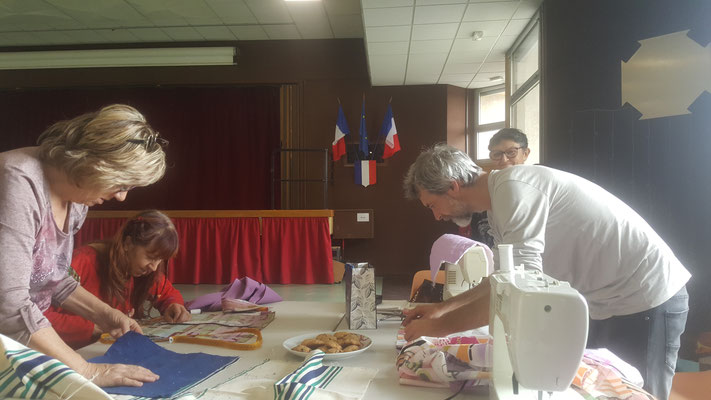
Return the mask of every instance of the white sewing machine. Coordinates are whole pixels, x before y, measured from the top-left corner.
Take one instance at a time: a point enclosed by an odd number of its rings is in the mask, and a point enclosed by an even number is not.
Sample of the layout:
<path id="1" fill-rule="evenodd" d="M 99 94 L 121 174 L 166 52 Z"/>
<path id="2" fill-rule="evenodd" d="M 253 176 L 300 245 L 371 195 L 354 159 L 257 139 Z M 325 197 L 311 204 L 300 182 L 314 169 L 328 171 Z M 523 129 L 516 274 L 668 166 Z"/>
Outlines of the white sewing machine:
<path id="1" fill-rule="evenodd" d="M 578 369 L 586 344 L 588 329 L 588 309 L 584 298 L 566 282 L 559 281 L 536 270 L 525 271 L 521 268 L 512 268 L 511 245 L 499 245 L 501 270 L 490 276 L 491 287 L 490 320 L 489 330 L 493 338 L 493 361 L 490 394 L 492 399 L 558 399 L 571 398 L 563 392 L 572 391 L 569 387 Z"/>
<path id="2" fill-rule="evenodd" d="M 481 282 L 484 277 L 488 276 L 489 264 L 483 247 L 479 246 L 473 246 L 465 252 L 456 264 L 444 262 L 445 268 L 445 279 L 443 295 L 444 300 L 453 297 L 470 289 Z"/>

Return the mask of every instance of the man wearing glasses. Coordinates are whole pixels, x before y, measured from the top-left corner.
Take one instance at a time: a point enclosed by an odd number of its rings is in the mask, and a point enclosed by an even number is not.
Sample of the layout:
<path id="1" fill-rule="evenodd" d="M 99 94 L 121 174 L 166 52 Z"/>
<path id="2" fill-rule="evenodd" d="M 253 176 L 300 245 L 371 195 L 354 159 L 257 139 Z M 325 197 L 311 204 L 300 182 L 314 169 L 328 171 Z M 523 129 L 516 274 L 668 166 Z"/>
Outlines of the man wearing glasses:
<path id="1" fill-rule="evenodd" d="M 559 280 L 568 282 L 584 296 L 588 304 L 590 318 L 588 347 L 608 349 L 638 369 L 644 379 L 644 388 L 659 399 L 668 399 L 677 358 L 681 335 L 684 330 L 688 311 L 688 296 L 685 286 L 691 276 L 663 240 L 633 209 L 599 186 L 573 174 L 538 165 L 517 165 L 487 173 L 475 164 L 468 155 L 442 143 L 422 153 L 408 171 L 403 183 L 406 197 L 418 200 L 431 211 L 436 219 L 458 222 L 469 221 L 473 213 L 487 212 L 495 244 L 513 244 L 514 264 L 538 269 Z M 413 340 L 421 336 L 443 336 L 489 324 L 489 286 L 488 279 L 474 288 L 445 302 L 422 306 L 405 311 L 405 339 Z M 522 149 L 499 149 L 506 158 Z"/>
<path id="2" fill-rule="evenodd" d="M 494 163 L 492 169 L 503 169 L 510 166 L 524 164 L 530 153 L 527 136 L 520 130 L 513 128 L 505 128 L 500 130 L 490 138 L 488 149 L 490 150 L 489 157 Z M 464 236 L 468 236 L 473 240 L 485 244 L 490 247 L 493 247 L 493 238 L 489 232 L 490 228 L 486 211 L 479 213 L 473 213 L 470 221 L 468 231 L 466 227 L 460 227 L 460 234 Z"/>

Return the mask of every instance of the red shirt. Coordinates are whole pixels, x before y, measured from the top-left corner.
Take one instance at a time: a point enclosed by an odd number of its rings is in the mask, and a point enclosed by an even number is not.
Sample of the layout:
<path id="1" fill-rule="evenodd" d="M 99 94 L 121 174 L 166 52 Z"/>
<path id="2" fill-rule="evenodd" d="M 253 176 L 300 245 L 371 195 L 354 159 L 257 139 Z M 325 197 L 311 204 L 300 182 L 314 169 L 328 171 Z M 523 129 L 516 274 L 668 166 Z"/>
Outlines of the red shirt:
<path id="1" fill-rule="evenodd" d="M 53 328 L 66 343 L 73 348 L 80 348 L 93 342 L 94 323 L 61 308 L 52 305 L 44 314 L 51 323 Z M 81 286 L 108 304 L 108 300 L 100 295 L 100 280 L 97 270 L 100 268 L 96 250 L 89 246 L 84 246 L 74 251 L 71 265 Z M 162 314 L 169 305 L 175 303 L 184 304 L 182 296 L 167 279 L 164 274 L 160 274 L 150 291 L 149 297 L 156 297 L 154 305 Z M 133 288 L 133 279 L 131 278 L 127 285 L 128 289 L 125 304 L 118 304 L 115 308 L 127 314 L 133 308 L 129 302 L 131 292 Z"/>

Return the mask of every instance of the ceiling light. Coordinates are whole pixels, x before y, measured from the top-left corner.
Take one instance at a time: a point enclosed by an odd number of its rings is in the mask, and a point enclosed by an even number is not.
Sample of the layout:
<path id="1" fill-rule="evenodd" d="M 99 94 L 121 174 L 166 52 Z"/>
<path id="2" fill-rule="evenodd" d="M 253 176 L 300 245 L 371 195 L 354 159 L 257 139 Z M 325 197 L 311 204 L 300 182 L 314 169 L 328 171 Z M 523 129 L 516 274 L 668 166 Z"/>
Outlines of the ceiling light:
<path id="1" fill-rule="evenodd" d="M 72 50 L 37 51 L 17 52 L 0 52 L 0 69 L 43 69 L 66 68 L 119 67 L 170 66 L 227 65 L 235 65 L 236 47 L 181 47 L 179 48 L 151 48 L 117 49 Z"/>
<path id="2" fill-rule="evenodd" d="M 493 82 L 503 81 L 505 79 L 501 76 L 493 76 L 488 79 Z"/>
<path id="3" fill-rule="evenodd" d="M 482 40 L 483 36 L 483 31 L 474 31 L 471 36 L 473 41 L 478 41 Z"/>

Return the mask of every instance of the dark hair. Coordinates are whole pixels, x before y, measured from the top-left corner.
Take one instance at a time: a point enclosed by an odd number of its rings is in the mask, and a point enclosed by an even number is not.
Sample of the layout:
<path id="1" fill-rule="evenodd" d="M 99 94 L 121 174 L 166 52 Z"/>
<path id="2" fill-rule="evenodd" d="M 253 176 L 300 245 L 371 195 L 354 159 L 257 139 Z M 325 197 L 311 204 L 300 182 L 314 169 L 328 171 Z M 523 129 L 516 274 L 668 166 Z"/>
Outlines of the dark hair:
<path id="1" fill-rule="evenodd" d="M 129 298 L 131 304 L 134 309 L 136 318 L 142 318 L 146 312 L 144 305 L 149 296 L 149 292 L 154 283 L 164 272 L 167 261 L 177 253 L 179 245 L 177 232 L 170 218 L 155 209 L 141 212 L 128 220 L 110 241 L 105 242 L 104 251 L 99 251 L 99 263 L 100 291 L 103 298 L 107 299 L 109 305 L 116 306 L 124 302 Z M 133 277 L 133 290 L 128 294 L 127 283 L 132 279 L 128 254 L 128 245 L 145 247 L 148 255 L 153 258 L 162 260 L 159 268 L 155 271 L 140 277 Z M 151 305 L 156 298 L 151 298 Z"/>
<path id="2" fill-rule="evenodd" d="M 523 148 L 528 148 L 528 142 L 527 137 L 521 130 L 514 128 L 503 128 L 491 137 L 488 147 L 490 149 L 494 146 L 498 145 L 501 141 L 510 140 L 516 143 Z"/>

